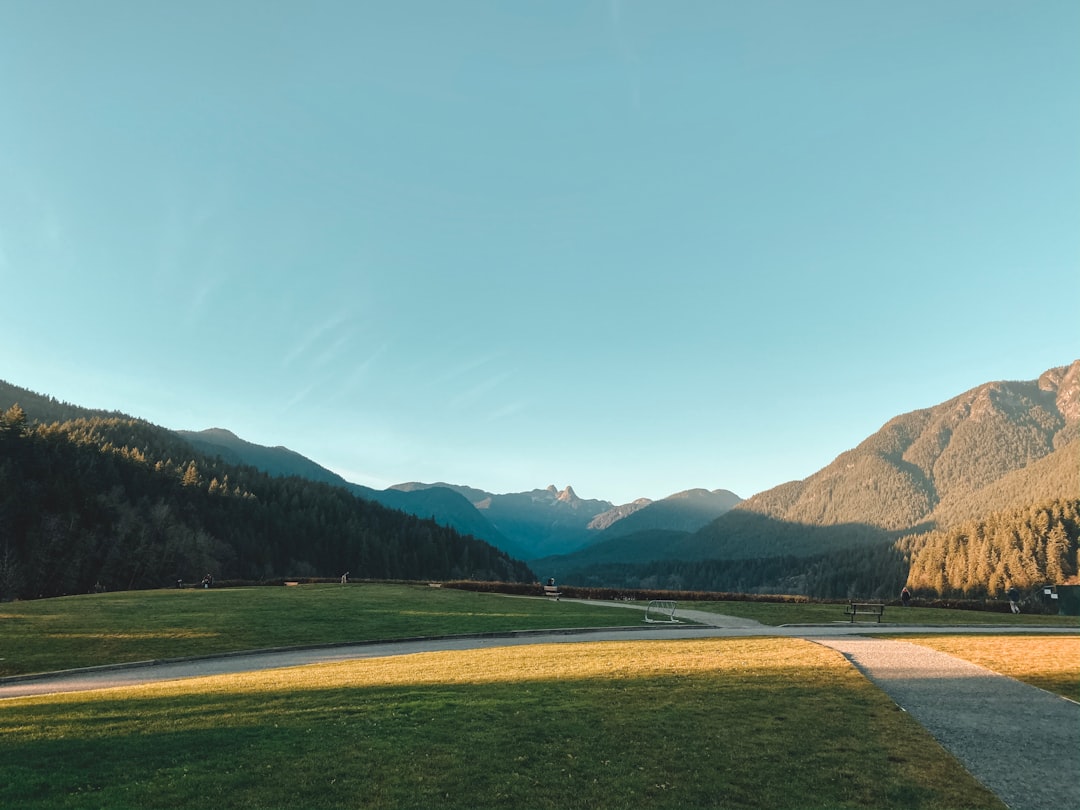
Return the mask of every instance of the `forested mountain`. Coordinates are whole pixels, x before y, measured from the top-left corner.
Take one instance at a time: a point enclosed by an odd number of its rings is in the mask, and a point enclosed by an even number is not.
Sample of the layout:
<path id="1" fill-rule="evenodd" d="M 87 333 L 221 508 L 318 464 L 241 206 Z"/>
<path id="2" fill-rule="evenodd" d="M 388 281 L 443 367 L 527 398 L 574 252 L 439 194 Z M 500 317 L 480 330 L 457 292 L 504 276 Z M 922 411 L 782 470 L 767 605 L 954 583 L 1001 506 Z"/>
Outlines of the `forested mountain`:
<path id="1" fill-rule="evenodd" d="M 590 531 L 601 532 L 621 520 L 650 505 L 653 501 L 648 498 L 639 498 L 629 503 L 614 506 L 610 509 L 596 516 L 587 526 Z"/>
<path id="2" fill-rule="evenodd" d="M 1080 496 L 1080 361 L 1048 371 L 1032 382 L 989 382 L 937 406 L 899 416 L 806 480 L 790 482 L 733 505 L 732 493 L 692 491 L 653 503 L 643 499 L 617 508 L 606 501 L 580 499 L 569 486 L 499 496 L 466 486 L 412 483 L 381 491 L 358 487 L 285 448 L 260 448 L 221 430 L 181 435 L 116 413 L 90 411 L 0 384 L 0 594 L 36 595 L 79 591 L 92 587 L 142 587 L 213 572 L 220 577 L 335 575 L 347 570 L 360 577 L 533 579 L 531 570 L 485 542 L 373 502 L 457 520 L 536 561 L 566 583 L 629 587 L 789 592 L 832 597 L 894 595 L 905 581 L 921 594 L 994 596 L 1007 582 L 1028 585 L 1077 577 L 1077 501 Z M 728 510 L 696 532 L 693 524 L 717 507 Z M 8 404 L 25 401 L 29 419 Z"/>
<path id="3" fill-rule="evenodd" d="M 569 555 L 554 555 L 529 561 L 535 570 L 553 575 L 565 570 L 575 570 L 600 564 L 636 564 L 658 559 L 694 560 L 708 557 L 707 549 L 694 538 L 693 533 L 733 508 L 742 499 L 727 490 L 694 489 L 675 494 L 659 501 L 638 501 L 622 515 L 619 507 L 599 516 L 590 523 L 589 528 L 604 527 L 587 545 Z M 608 518 L 613 514 L 619 515 L 615 520 Z"/>
<path id="4" fill-rule="evenodd" d="M 177 430 L 178 434 L 209 455 L 220 457 L 227 463 L 246 464 L 274 476 L 295 475 L 345 488 L 357 496 L 418 517 L 431 519 L 441 525 L 488 542 L 517 559 L 526 559 L 526 549 L 503 536 L 465 497 L 448 487 L 437 486 L 407 491 L 395 489 L 378 490 L 353 483 L 298 453 L 284 447 L 266 447 L 243 440 L 228 430 L 215 428 L 196 432 Z"/>
<path id="5" fill-rule="evenodd" d="M 267 447 L 244 440 L 227 429 L 212 428 L 200 431 L 176 430 L 175 433 L 207 456 L 220 458 L 226 463 L 238 465 L 248 465 L 274 476 L 298 476 L 314 481 L 340 486 L 349 485 L 345 479 L 304 456 L 283 446 Z"/>
<path id="6" fill-rule="evenodd" d="M 610 536 L 629 534 L 649 529 L 690 531 L 698 529 L 739 502 L 739 497 L 726 490 L 689 490 L 655 502 L 643 498 L 626 505 L 614 506 L 607 501 L 580 499 L 569 485 L 561 491 L 554 486 L 520 493 L 496 494 L 463 485 L 410 482 L 378 490 L 353 483 L 286 447 L 266 447 L 243 440 L 228 430 L 216 428 L 196 432 L 179 430 L 178 434 L 211 456 L 220 456 L 225 462 L 248 464 L 272 475 L 297 475 L 347 488 L 358 496 L 438 523 L 486 541 L 515 558 L 530 561 L 554 552 L 586 547 L 606 541 Z"/>
<path id="7" fill-rule="evenodd" d="M 514 541 L 526 554 L 525 559 L 534 559 L 550 554 L 566 552 L 586 545 L 597 534 L 588 527 L 594 519 L 612 509 L 614 505 L 607 501 L 579 498 L 570 485 L 559 491 L 554 485 L 521 493 L 495 494 L 468 487 L 442 483 L 432 484 L 409 482 L 391 488 L 407 492 L 414 492 L 433 487 L 450 488 L 466 497 L 473 505 L 500 533 Z"/>
<path id="8" fill-rule="evenodd" d="M 347 571 L 358 578 L 533 580 L 531 570 L 490 545 L 433 523 L 355 497 L 345 489 L 296 477 L 274 477 L 249 466 L 231 465 L 203 454 L 169 430 L 121 416 L 95 416 L 45 424 L 31 421 L 19 406 L 11 406 L 0 416 L 0 598 L 49 596 L 93 590 L 158 587 L 210 573 L 219 578 L 262 579 L 280 577 L 337 576 Z"/>
<path id="9" fill-rule="evenodd" d="M 450 488 L 467 498 L 479 512 L 505 536 L 510 538 L 530 562 L 579 550 L 586 555 L 597 543 L 608 547 L 612 538 L 653 530 L 668 533 L 688 532 L 701 528 L 739 502 L 739 497 L 727 490 L 689 489 L 658 501 L 641 498 L 629 504 L 616 506 L 607 501 L 581 499 L 569 485 L 561 491 L 554 486 L 520 493 L 495 494 L 464 486 L 412 482 L 391 488 L 413 493 L 432 487 Z M 609 551 L 601 550 L 598 557 L 607 559 Z"/>
<path id="10" fill-rule="evenodd" d="M 122 417 L 127 415 L 118 412 L 85 408 L 15 386 L 0 379 L 0 414 L 17 403 L 29 420 L 44 423 L 58 422 L 81 418 L 106 417 Z"/>
<path id="11" fill-rule="evenodd" d="M 701 528 L 736 506 L 741 500 L 738 496 L 727 490 L 692 489 L 675 494 L 661 500 L 652 502 L 614 522 L 604 529 L 602 536 L 593 542 L 603 542 L 612 538 L 652 530 L 692 532 Z"/>
<path id="12" fill-rule="evenodd" d="M 1080 360 L 1069 366 L 1051 369 L 1032 382 L 990 382 L 934 407 L 896 416 L 873 435 L 812 476 L 754 495 L 691 536 L 642 536 L 634 547 L 636 554 L 652 548 L 657 555 L 653 561 L 618 565 L 607 555 L 593 563 L 587 551 L 558 560 L 567 581 L 637 588 L 633 583 L 682 582 L 682 587 L 781 591 L 843 597 L 856 589 L 866 595 L 895 593 L 911 571 L 914 586 L 942 594 L 996 592 L 1003 574 L 979 583 L 925 574 L 937 542 L 916 539 L 932 531 L 946 531 L 964 521 L 1010 521 L 998 515 L 1080 497 Z M 1039 557 L 1026 563 L 1030 582 L 1035 570 L 1050 578 L 1058 569 L 1038 569 Z M 1000 570 L 995 555 L 1010 555 L 991 543 L 989 570 Z M 1075 576 L 1075 552 L 1071 569 L 1065 566 L 1065 576 Z M 1076 526 L 1065 521 L 1066 534 Z"/>
<path id="13" fill-rule="evenodd" d="M 929 520 L 939 504 L 962 501 L 1001 479 L 1057 452 L 1080 436 L 1080 360 L 1070 366 L 1049 370 L 1037 380 L 1026 382 L 996 382 L 984 384 L 942 404 L 895 417 L 873 435 L 809 478 L 755 495 L 736 508 L 795 523 L 818 525 L 862 523 L 888 530 L 904 530 Z M 1060 493 L 1028 492 L 1023 497 L 1053 497 Z"/>
<path id="14" fill-rule="evenodd" d="M 1074 464 L 1080 433 L 1080 362 L 1048 371 L 1035 381 L 986 383 L 942 404 L 893 418 L 879 431 L 804 481 L 792 482 L 750 497 L 698 535 L 717 557 L 759 556 L 763 552 L 789 553 L 801 551 L 795 537 L 763 538 L 745 530 L 755 525 L 754 514 L 795 527 L 808 525 L 834 527 L 853 541 L 894 537 L 920 529 L 944 528 L 959 516 L 982 517 L 1015 504 L 1029 504 L 1080 493 L 1080 469 Z"/>

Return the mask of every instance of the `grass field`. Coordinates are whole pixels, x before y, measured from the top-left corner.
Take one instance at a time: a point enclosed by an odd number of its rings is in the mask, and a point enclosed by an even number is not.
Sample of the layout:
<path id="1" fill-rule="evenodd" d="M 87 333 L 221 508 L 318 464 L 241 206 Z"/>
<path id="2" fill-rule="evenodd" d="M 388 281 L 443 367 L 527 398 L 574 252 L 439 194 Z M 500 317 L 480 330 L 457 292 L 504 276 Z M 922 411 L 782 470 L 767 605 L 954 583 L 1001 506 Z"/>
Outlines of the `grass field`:
<path id="1" fill-rule="evenodd" d="M 208 806 L 219 808 L 793 808 L 1003 808 L 917 724 L 835 652 L 799 639 L 749 638 L 559 644 L 423 654 L 200 679 L 80 694 L 6 700 L 0 706 L 0 808 L 134 808 Z M 318 586 L 122 593 L 0 605 L 0 654 L 5 673 L 302 644 L 566 627 L 639 625 L 642 611 L 414 586 Z M 978 620 L 1041 627 L 1049 617 L 907 609 L 904 621 L 927 625 L 927 636 L 904 637 L 1076 698 L 1080 639 L 1075 636 L 948 636 L 937 629 Z M 837 621 L 842 605 L 681 603 L 778 625 Z"/>
<path id="2" fill-rule="evenodd" d="M 828 808 L 981 808 L 1004 808 L 917 724 L 832 650 L 797 639 L 758 638 L 550 645 L 425 654 L 184 681 L 91 693 L 5 701 L 0 716 L 0 806 L 16 808 L 434 808 Z"/>
<path id="3" fill-rule="evenodd" d="M 380 584 L 125 592 L 0 604 L 0 676 L 42 672 L 104 664 L 183 657 L 274 647 L 518 630 L 641 625 L 642 612 L 605 605 L 513 597 L 442 588 Z M 750 618 L 769 625 L 842 622 L 843 605 L 740 602 L 682 602 L 679 606 Z M 1080 618 L 899 607 L 886 609 L 886 619 L 932 627 L 968 624 L 1080 627 Z"/>
<path id="4" fill-rule="evenodd" d="M 1080 637 L 1030 636 L 904 636 L 903 640 L 923 645 L 955 656 L 1068 698 L 1080 703 Z"/>
<path id="5" fill-rule="evenodd" d="M 923 607 L 904 607 L 888 605 L 885 609 L 881 622 L 944 627 L 963 625 L 982 625 L 1080 628 L 1080 617 L 1033 614 L 1018 614 Z M 847 620 L 844 604 L 808 603 L 780 603 L 737 601 L 682 602 L 679 606 L 751 619 L 773 626 L 788 624 L 821 624 Z"/>
<path id="6" fill-rule="evenodd" d="M 442 588 L 381 585 L 314 585 L 232 589 L 135 591 L 0 604 L 0 676 L 49 671 L 104 664 L 191 656 L 274 647 L 514 630 L 641 625 L 641 612 L 620 608 L 502 596 Z"/>

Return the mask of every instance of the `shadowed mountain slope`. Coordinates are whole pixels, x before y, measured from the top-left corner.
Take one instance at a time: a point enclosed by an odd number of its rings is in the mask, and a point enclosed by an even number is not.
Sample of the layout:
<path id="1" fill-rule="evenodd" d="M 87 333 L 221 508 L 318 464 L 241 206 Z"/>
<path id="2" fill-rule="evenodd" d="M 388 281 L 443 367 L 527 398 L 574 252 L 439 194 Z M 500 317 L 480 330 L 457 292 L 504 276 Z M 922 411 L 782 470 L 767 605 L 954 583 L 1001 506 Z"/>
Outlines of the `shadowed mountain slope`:
<path id="1" fill-rule="evenodd" d="M 1038 504 L 1077 498 L 1080 490 L 1080 361 L 1047 371 L 1036 380 L 986 383 L 936 406 L 897 416 L 868 438 L 807 479 L 789 482 L 750 497 L 692 535 L 630 534 L 621 550 L 614 540 L 556 559 L 533 561 L 538 572 L 557 567 L 570 582 L 625 587 L 671 580 L 703 582 L 704 575 L 713 587 L 768 588 L 799 592 L 808 587 L 824 588 L 831 595 L 841 595 L 860 581 L 863 593 L 889 591 L 899 574 L 898 540 Z M 850 562 L 856 558 L 879 575 L 871 584 Z M 753 562 L 772 558 L 787 560 L 777 568 Z M 715 564 L 689 569 L 680 561 Z M 921 544 L 908 540 L 902 548 L 917 549 Z"/>
<path id="2" fill-rule="evenodd" d="M 296 476 L 345 488 L 356 496 L 421 518 L 432 519 L 439 524 L 490 543 L 518 559 L 523 559 L 524 550 L 498 532 L 462 495 L 448 487 L 439 486 L 411 491 L 378 490 L 349 482 L 341 476 L 285 447 L 266 447 L 243 440 L 228 430 L 216 428 L 202 431 L 176 431 L 203 452 L 221 457 L 226 462 L 248 464 L 273 476 Z"/>
<path id="3" fill-rule="evenodd" d="M 895 417 L 852 450 L 842 453 L 829 465 L 803 481 L 790 482 L 747 499 L 700 533 L 701 542 L 713 544 L 715 556 L 745 556 L 743 526 L 749 513 L 788 523 L 819 526 L 866 525 L 890 533 L 991 512 L 1008 505 L 1002 501 L 1031 503 L 1063 495 L 1080 426 L 1080 360 L 1068 366 L 1052 369 L 1034 381 L 985 383 L 939 405 Z"/>

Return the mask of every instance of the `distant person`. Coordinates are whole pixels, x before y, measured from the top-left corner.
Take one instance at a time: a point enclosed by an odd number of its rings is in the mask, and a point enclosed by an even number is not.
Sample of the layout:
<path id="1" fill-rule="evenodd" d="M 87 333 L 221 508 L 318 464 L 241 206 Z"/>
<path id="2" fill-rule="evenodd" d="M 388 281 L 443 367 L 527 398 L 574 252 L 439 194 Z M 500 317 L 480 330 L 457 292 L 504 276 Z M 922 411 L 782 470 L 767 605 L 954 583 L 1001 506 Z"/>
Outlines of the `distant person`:
<path id="1" fill-rule="evenodd" d="M 548 579 L 548 583 L 547 581 L 548 586 L 555 586 L 555 580 L 553 577 Z"/>
<path id="2" fill-rule="evenodd" d="M 1007 598 L 1009 599 L 1011 610 L 1013 614 L 1020 614 L 1020 609 L 1019 605 L 1020 595 L 1018 589 L 1014 586 L 1010 586 L 1007 592 Z"/>
<path id="3" fill-rule="evenodd" d="M 911 599 L 911 594 L 908 588 L 904 586 L 901 592 L 901 599 L 903 607 L 909 607 Z"/>
<path id="4" fill-rule="evenodd" d="M 347 584 L 349 575 L 349 572 L 345 572 L 341 577 L 340 582 L 341 580 L 341 584 Z"/>

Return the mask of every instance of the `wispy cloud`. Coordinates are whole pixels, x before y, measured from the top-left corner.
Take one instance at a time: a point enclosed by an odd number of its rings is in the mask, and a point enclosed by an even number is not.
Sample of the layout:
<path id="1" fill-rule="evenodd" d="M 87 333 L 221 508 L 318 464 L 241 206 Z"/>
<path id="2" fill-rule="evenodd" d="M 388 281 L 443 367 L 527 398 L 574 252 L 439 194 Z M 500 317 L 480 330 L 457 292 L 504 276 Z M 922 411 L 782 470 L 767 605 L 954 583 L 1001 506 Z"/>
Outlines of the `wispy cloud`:
<path id="1" fill-rule="evenodd" d="M 202 189 L 198 199 L 191 201 L 191 195 L 184 193 L 177 178 L 166 178 L 169 187 L 162 190 L 164 209 L 158 226 L 156 268 L 158 287 L 170 295 L 182 290 L 181 298 L 187 305 L 185 316 L 189 324 L 197 323 L 203 318 L 216 292 L 229 281 L 226 241 L 222 231 L 214 228 L 226 206 L 227 191 L 222 186 L 207 193 Z"/>
<path id="2" fill-rule="evenodd" d="M 319 344 L 323 342 L 325 337 L 332 334 L 349 321 L 349 313 L 342 312 L 313 325 L 293 343 L 292 348 L 282 357 L 282 367 L 289 367 L 301 358 L 312 353 Z M 329 347 L 323 348 L 313 361 L 314 365 L 324 366 L 328 363 L 342 351 L 349 339 L 348 333 L 338 336 Z"/>
<path id="3" fill-rule="evenodd" d="M 449 364 L 443 368 L 441 373 L 434 378 L 433 383 L 441 388 L 445 384 L 469 375 L 473 372 L 501 359 L 503 355 L 500 351 L 472 356 L 453 364 Z"/>
<path id="4" fill-rule="evenodd" d="M 382 356 L 386 354 L 389 347 L 387 342 L 371 350 L 361 361 L 349 364 L 350 371 L 341 388 L 341 392 L 350 392 L 358 387 L 368 376 L 371 370 Z"/>

